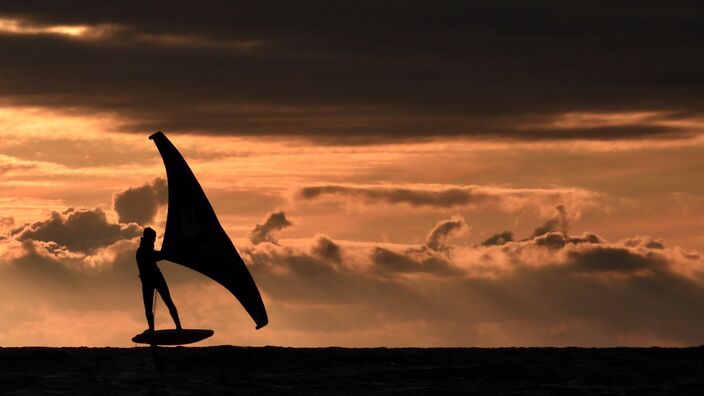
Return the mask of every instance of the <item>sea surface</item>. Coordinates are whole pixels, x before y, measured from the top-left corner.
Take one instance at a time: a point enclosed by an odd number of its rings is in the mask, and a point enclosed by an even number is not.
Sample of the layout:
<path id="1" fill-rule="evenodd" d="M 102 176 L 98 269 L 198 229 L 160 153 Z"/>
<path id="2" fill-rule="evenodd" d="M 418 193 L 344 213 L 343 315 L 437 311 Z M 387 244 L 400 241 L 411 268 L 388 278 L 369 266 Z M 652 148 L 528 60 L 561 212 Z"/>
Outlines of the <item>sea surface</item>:
<path id="1" fill-rule="evenodd" d="M 149 348 L 0 348 L 0 395 L 268 395 L 461 394 L 484 395 L 704 395 L 704 348 L 500 348 L 494 349 L 472 348 L 304 348 L 219 346 L 160 348 L 157 353 L 162 365 L 160 371 L 155 368 L 152 352 Z"/>

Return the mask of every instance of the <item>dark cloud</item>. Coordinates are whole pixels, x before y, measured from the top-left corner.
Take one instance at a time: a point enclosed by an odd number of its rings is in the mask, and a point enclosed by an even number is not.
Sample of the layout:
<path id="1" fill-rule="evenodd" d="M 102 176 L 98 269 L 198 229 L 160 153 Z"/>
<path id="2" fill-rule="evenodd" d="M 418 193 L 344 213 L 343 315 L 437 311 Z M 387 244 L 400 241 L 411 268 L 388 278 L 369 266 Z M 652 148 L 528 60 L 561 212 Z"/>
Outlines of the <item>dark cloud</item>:
<path id="1" fill-rule="evenodd" d="M 433 250 L 443 250 L 447 248 L 446 243 L 447 239 L 454 235 L 462 234 L 468 227 L 464 218 L 460 215 L 454 215 L 451 219 L 443 220 L 437 223 L 426 237 L 426 246 Z"/>
<path id="2" fill-rule="evenodd" d="M 470 189 L 453 188 L 437 191 L 428 191 L 416 189 L 377 187 L 354 187 L 338 185 L 327 185 L 325 186 L 317 186 L 305 187 L 299 190 L 298 196 L 306 200 L 319 198 L 328 195 L 348 196 L 361 199 L 368 202 L 405 203 L 414 206 L 429 206 L 448 207 L 466 205 L 474 201 L 482 201 L 488 199 L 488 194 L 475 193 Z"/>
<path id="3" fill-rule="evenodd" d="M 487 256 L 496 255 L 499 251 L 521 265 L 527 264 L 548 267 L 573 273 L 612 273 L 629 274 L 642 270 L 651 270 L 666 271 L 672 256 L 666 256 L 661 254 L 664 248 L 662 241 L 654 242 L 651 237 L 639 237 L 629 238 L 612 244 L 598 235 L 590 232 L 585 232 L 580 235 L 569 235 L 565 232 L 559 231 L 551 231 L 521 241 L 512 243 L 504 242 L 500 244 L 485 244 L 480 245 L 489 248 L 496 245 L 504 246 L 501 250 L 487 250 Z M 683 261 L 697 260 L 698 256 L 688 255 L 684 252 L 677 252 Z M 556 210 L 556 214 L 552 219 L 567 215 L 566 209 L 560 205 Z M 556 221 L 553 228 L 560 228 L 560 221 Z M 669 271 L 673 271 L 677 268 L 673 267 Z"/>
<path id="4" fill-rule="evenodd" d="M 601 246 L 599 248 L 586 250 L 578 250 L 570 251 L 568 261 L 570 270 L 576 272 L 583 272 L 587 273 L 600 272 L 630 273 L 643 270 L 664 270 L 667 265 L 666 259 L 651 253 L 641 254 L 636 254 L 629 250 L 623 247 Z"/>
<path id="5" fill-rule="evenodd" d="M 314 243 L 311 248 L 311 252 L 315 255 L 324 259 L 330 260 L 335 263 L 341 263 L 342 260 L 341 249 L 338 245 L 327 236 L 325 235 L 319 234 L 314 237 Z"/>
<path id="6" fill-rule="evenodd" d="M 595 234 L 586 232 L 579 236 L 569 236 L 561 232 L 548 232 L 532 238 L 532 242 L 538 246 L 542 246 L 555 249 L 560 249 L 569 243 L 574 244 L 587 243 L 598 244 L 604 242 L 602 238 Z"/>
<path id="7" fill-rule="evenodd" d="M 664 249 L 665 247 L 664 242 L 660 239 L 655 239 L 650 236 L 639 236 L 635 237 L 629 238 L 622 241 L 624 245 L 630 247 L 634 247 L 643 246 L 650 249 Z"/>
<path id="8" fill-rule="evenodd" d="M 53 242 L 72 251 L 88 252 L 100 247 L 106 246 L 123 239 L 128 239 L 140 235 L 141 229 L 134 224 L 130 225 L 111 223 L 101 209 L 97 208 L 93 210 L 72 208 L 61 212 L 53 212 L 48 220 L 37 222 L 16 228 L 11 233 L 17 241 L 31 240 L 49 242 Z"/>
<path id="9" fill-rule="evenodd" d="M 513 242 L 513 233 L 509 231 L 502 232 L 496 233 L 487 239 L 481 242 L 481 246 L 487 246 L 502 245 L 508 242 Z"/>
<path id="10" fill-rule="evenodd" d="M 569 235 L 569 225 L 571 218 L 565 206 L 560 204 L 556 206 L 554 214 L 542 225 L 534 229 L 530 237 L 523 241 L 529 241 L 538 246 L 547 247 L 553 249 L 561 249 L 567 244 L 591 243 L 596 244 L 603 243 L 604 239 L 594 233 L 584 232 L 581 236 Z M 480 245 L 485 247 L 492 246 L 500 246 L 513 241 L 513 232 L 509 231 L 495 233 L 489 238 L 481 242 Z M 656 245 L 647 245 L 649 240 L 644 242 L 640 239 L 633 239 L 628 246 L 634 246 L 642 244 L 650 248 Z"/>
<path id="11" fill-rule="evenodd" d="M 531 205 L 541 205 L 567 199 L 585 200 L 594 194 L 586 190 L 568 189 L 539 189 L 501 188 L 486 186 L 464 186 L 439 189 L 435 188 L 407 188 L 394 186 L 322 185 L 303 187 L 297 191 L 296 197 L 304 201 L 309 200 L 324 199 L 332 197 L 347 197 L 370 204 L 382 203 L 393 204 L 405 204 L 417 207 L 426 206 L 430 207 L 447 208 L 459 206 L 492 205 L 508 211 Z"/>
<path id="12" fill-rule="evenodd" d="M 447 259 L 426 250 L 410 249 L 402 253 L 395 252 L 391 250 L 381 247 L 375 247 L 371 254 L 371 260 L 375 267 L 377 272 L 385 276 L 393 276 L 400 274 L 426 273 L 432 275 L 441 276 L 460 275 L 462 271 L 452 266 Z"/>
<path id="13" fill-rule="evenodd" d="M 157 213 L 159 208 L 167 203 L 168 195 L 168 191 L 166 181 L 162 178 L 155 178 L 154 180 L 138 187 L 131 187 L 126 190 L 118 192 L 113 195 L 113 208 L 117 212 L 120 223 L 136 223 L 142 225 L 147 225 L 153 220 Z"/>
<path id="14" fill-rule="evenodd" d="M 125 122 L 116 129 L 141 132 L 153 130 L 216 134 L 305 136 L 323 142 L 366 143 L 445 136 L 524 139 L 631 139 L 687 136 L 698 131 L 677 129 L 652 120 L 630 122 L 623 125 L 580 125 L 563 129 L 551 127 L 549 121 L 554 115 L 571 112 L 664 111 L 662 117 L 674 119 L 701 115 L 704 88 L 701 20 L 704 8 L 699 2 L 664 3 L 648 2 L 635 7 L 623 3 L 593 4 L 552 1 L 528 2 L 445 2 L 429 8 L 425 2 L 411 1 L 384 7 L 375 2 L 336 4 L 314 1 L 303 4 L 261 3 L 245 5 L 218 1 L 196 9 L 184 1 L 157 8 L 130 0 L 107 6 L 79 0 L 59 5 L 40 1 L 5 2 L 0 7 L 0 16 L 36 25 L 87 25 L 95 30 L 86 39 L 52 34 L 0 34 L 1 61 L 0 95 L 11 103 L 119 113 Z"/>
<path id="15" fill-rule="evenodd" d="M 547 233 L 554 232 L 560 232 L 565 235 L 567 234 L 569 226 L 569 215 L 564 205 L 557 205 L 555 208 L 555 214 L 548 220 L 542 225 L 536 228 L 532 233 L 531 238 L 543 235 Z"/>
<path id="16" fill-rule="evenodd" d="M 264 242 L 269 242 L 274 244 L 278 243 L 274 233 L 292 225 L 292 224 L 286 217 L 285 213 L 282 211 L 277 211 L 267 214 L 263 224 L 257 224 L 254 229 L 250 231 L 248 237 L 254 245 Z"/>

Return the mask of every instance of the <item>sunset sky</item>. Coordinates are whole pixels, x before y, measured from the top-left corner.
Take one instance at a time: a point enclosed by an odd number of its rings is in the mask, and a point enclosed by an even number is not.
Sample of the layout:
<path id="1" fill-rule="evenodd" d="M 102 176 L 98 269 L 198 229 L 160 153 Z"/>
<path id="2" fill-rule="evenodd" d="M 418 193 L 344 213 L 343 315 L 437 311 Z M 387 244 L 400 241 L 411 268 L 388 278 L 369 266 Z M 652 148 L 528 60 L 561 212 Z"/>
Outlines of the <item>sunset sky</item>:
<path id="1" fill-rule="evenodd" d="M 162 238 L 167 207 L 165 170 L 149 134 L 162 129 L 186 158 L 260 288 L 271 323 L 258 332 L 244 310 L 224 288 L 199 274 L 172 263 L 160 263 L 185 327 L 215 329 L 215 336 L 200 345 L 373 346 L 684 346 L 704 343 L 704 132 L 704 6 L 699 2 L 462 2 L 257 2 L 246 6 L 224 1 L 156 6 L 141 2 L 25 1 L 0 3 L 0 346 L 132 346 L 131 337 L 146 327 L 134 255 L 143 226 L 153 226 Z M 156 327 L 173 327 L 167 311 L 160 306 Z"/>

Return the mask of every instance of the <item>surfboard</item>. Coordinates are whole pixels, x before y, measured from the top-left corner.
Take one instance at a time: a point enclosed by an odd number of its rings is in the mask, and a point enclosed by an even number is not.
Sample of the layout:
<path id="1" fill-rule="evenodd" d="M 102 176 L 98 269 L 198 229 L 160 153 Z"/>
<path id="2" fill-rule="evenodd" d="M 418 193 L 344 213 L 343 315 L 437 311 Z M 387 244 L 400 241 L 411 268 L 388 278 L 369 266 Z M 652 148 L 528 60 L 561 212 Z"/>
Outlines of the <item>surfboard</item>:
<path id="1" fill-rule="evenodd" d="M 133 337 L 132 341 L 136 343 L 155 345 L 183 345 L 198 342 L 210 337 L 214 334 L 214 330 L 204 329 L 183 329 L 181 330 L 171 329 L 166 330 L 146 331 Z"/>

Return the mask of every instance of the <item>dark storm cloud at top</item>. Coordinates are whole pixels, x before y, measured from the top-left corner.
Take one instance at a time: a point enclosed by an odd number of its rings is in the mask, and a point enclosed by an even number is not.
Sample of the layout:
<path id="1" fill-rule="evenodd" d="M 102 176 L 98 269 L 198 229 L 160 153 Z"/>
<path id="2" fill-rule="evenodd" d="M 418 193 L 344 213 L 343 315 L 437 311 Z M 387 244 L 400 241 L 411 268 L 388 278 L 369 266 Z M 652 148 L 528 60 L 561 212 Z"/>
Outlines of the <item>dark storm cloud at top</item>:
<path id="1" fill-rule="evenodd" d="M 366 142 L 457 135 L 492 138 L 545 139 L 636 139 L 646 137 L 681 137 L 698 131 L 671 128 L 653 122 L 635 122 L 625 125 L 581 126 L 566 130 L 551 129 L 543 124 L 553 116 L 568 112 L 662 111 L 655 121 L 697 115 L 702 107 L 704 53 L 702 48 L 704 5 L 697 2 L 660 3 L 650 2 L 627 3 L 501 2 L 399 2 L 307 3 L 259 2 L 255 5 L 213 1 L 204 6 L 174 3 L 159 8 L 130 0 L 117 3 L 26 1 L 0 4 L 0 17 L 36 26 L 86 25 L 98 32 L 83 39 L 56 34 L 1 34 L 0 93 L 9 103 L 116 112 L 126 121 L 117 130 L 142 132 L 164 128 L 173 132 L 244 135 L 299 135 L 323 142 Z"/>

